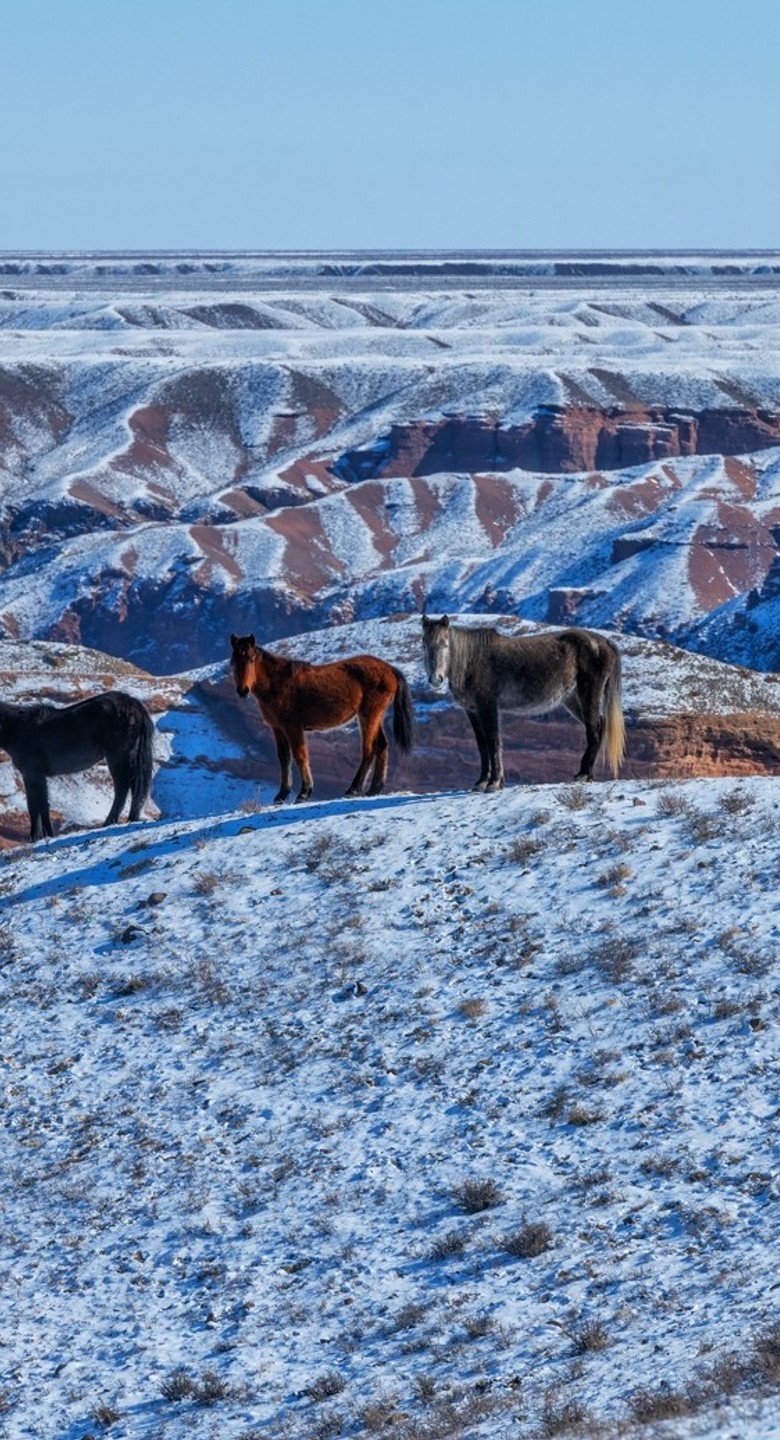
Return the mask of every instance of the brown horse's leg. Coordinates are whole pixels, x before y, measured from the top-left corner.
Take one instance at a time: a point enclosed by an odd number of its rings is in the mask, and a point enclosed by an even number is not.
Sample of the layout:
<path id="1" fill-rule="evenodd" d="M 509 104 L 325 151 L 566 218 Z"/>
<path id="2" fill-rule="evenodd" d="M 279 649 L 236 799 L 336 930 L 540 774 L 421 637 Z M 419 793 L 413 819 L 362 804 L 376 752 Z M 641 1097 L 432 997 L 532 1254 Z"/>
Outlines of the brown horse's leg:
<path id="1" fill-rule="evenodd" d="M 365 780 L 377 753 L 377 737 L 382 725 L 382 718 L 386 704 L 378 708 L 360 711 L 358 716 L 361 738 L 361 760 L 355 775 L 346 792 L 347 796 L 352 797 L 362 794 Z"/>
<path id="2" fill-rule="evenodd" d="M 291 792 L 292 787 L 291 764 L 291 748 L 286 735 L 282 730 L 274 728 L 274 734 L 280 770 L 280 776 L 279 789 L 273 800 L 273 804 L 280 804 L 287 800 Z"/>
<path id="3" fill-rule="evenodd" d="M 388 741 L 382 724 L 380 722 L 375 745 L 375 757 L 373 774 L 368 793 L 372 795 L 379 795 L 384 789 L 387 776 L 389 754 Z"/>
<path id="4" fill-rule="evenodd" d="M 307 743 L 303 729 L 297 728 L 290 728 L 287 732 L 287 737 L 292 751 L 292 755 L 300 772 L 301 780 L 301 786 L 296 799 L 296 803 L 307 800 L 313 792 L 313 780 L 309 762 Z"/>

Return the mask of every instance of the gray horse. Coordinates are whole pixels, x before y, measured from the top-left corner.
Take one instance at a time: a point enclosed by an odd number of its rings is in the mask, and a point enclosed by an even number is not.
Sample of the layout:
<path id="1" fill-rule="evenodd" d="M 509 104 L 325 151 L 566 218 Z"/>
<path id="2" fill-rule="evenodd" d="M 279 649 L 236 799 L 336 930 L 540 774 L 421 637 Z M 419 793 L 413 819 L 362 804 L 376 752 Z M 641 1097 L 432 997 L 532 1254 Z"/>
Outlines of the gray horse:
<path id="1" fill-rule="evenodd" d="M 499 721 L 499 710 L 530 714 L 547 713 L 562 704 L 586 728 L 586 747 L 576 779 L 592 780 L 594 764 L 603 747 L 613 775 L 617 776 L 626 749 L 621 697 L 621 658 L 614 643 L 591 631 L 575 628 L 524 637 L 506 637 L 491 628 L 469 628 L 451 625 L 447 614 L 439 620 L 422 617 L 425 662 L 429 681 L 438 688 L 448 681 L 453 698 L 466 710 L 480 753 L 481 769 L 475 790 L 498 790 L 505 784 Z"/>

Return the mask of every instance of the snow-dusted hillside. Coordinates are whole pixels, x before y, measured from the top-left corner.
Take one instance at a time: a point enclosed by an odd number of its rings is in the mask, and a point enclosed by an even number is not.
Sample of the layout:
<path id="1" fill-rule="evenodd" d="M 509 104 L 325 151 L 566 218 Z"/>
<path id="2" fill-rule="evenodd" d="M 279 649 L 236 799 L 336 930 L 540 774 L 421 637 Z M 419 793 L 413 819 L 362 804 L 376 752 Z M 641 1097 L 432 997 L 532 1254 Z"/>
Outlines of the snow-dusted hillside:
<path id="1" fill-rule="evenodd" d="M 778 932 L 774 896 L 780 851 L 776 781 L 512 789 L 495 798 L 462 794 L 312 805 L 259 815 L 240 813 L 76 836 L 6 852 L 0 861 L 3 918 L 3 1299 L 0 1396 L 8 1440 L 70 1440 L 105 1433 L 134 1440 L 342 1436 L 536 1437 L 614 1419 L 632 1436 L 671 1414 L 675 1438 L 729 1433 L 753 1440 L 778 1433 L 780 1410 L 763 1392 L 776 1381 L 777 1042 Z"/>
<path id="2" fill-rule="evenodd" d="M 110 688 L 125 689 L 145 702 L 154 717 L 156 771 L 147 816 L 166 820 L 204 818 L 241 807 L 250 813 L 270 803 L 279 779 L 273 737 L 254 701 L 237 698 L 227 659 L 198 671 L 158 678 L 109 656 L 78 647 L 49 642 L 0 642 L 0 700 L 22 705 L 44 700 L 63 705 Z M 780 762 L 780 690 L 776 678 L 729 666 L 661 643 L 619 636 L 624 671 L 623 700 L 629 734 L 623 774 L 628 777 L 771 773 Z M 292 637 L 276 650 L 317 664 L 367 650 L 402 668 L 412 689 L 418 734 L 412 755 L 402 756 L 391 742 L 390 787 L 416 792 L 469 788 L 476 776 L 478 757 L 469 722 L 450 697 L 430 689 L 423 669 L 419 618 L 396 616 Z M 584 743 L 583 727 L 560 711 L 553 717 L 504 716 L 505 761 L 509 783 L 565 779 L 575 774 Z M 49 780 L 52 810 L 58 831 L 102 824 L 114 793 L 105 764 L 84 773 Z M 356 722 L 341 730 L 309 736 L 317 797 L 332 798 L 342 795 L 356 768 L 359 746 Z M 0 759 L 0 844 L 27 839 L 29 824 L 22 779 L 4 755 Z M 497 623 L 506 634 L 534 633 L 535 626 L 514 617 L 465 616 L 481 624 Z"/>
<path id="3" fill-rule="evenodd" d="M 2 1077 L 0 1432 L 10 1440 L 322 1440 L 390 1434 L 401 1440 L 547 1440 L 552 1436 L 771 1439 L 780 1435 L 780 1318 L 777 1295 L 780 780 L 780 676 L 775 628 L 780 520 L 780 255 L 700 256 L 2 256 L 0 268 L 0 697 L 67 699 L 117 685 L 145 699 L 155 716 L 157 767 L 146 824 L 96 831 L 109 803 L 104 770 L 51 782 L 58 838 L 28 847 L 20 777 L 0 763 L 0 1073 Z M 422 675 L 419 612 L 424 605 L 519 634 L 552 619 L 620 631 L 629 753 L 621 781 L 572 786 L 582 729 L 559 718 L 506 721 L 507 790 L 474 796 L 477 751 L 465 716 Z M 412 684 L 419 729 L 411 758 L 392 753 L 389 795 L 350 802 L 335 797 L 355 767 L 355 727 L 311 740 L 317 801 L 273 810 L 275 748 L 253 700 L 238 700 L 226 668 L 231 629 L 315 662 L 369 650 L 401 666 Z"/>
<path id="4" fill-rule="evenodd" d="M 0 623 L 6 636 L 80 640 L 165 674 L 215 660 L 230 628 L 252 627 L 279 636 L 336 621 L 417 607 L 430 595 L 450 608 L 509 609 L 538 620 L 581 605 L 583 621 L 686 640 L 707 613 L 762 585 L 775 557 L 777 446 L 780 441 L 780 258 L 756 256 L 34 256 L 4 257 L 0 312 Z M 729 632 L 718 628 L 715 654 L 730 659 Z"/>

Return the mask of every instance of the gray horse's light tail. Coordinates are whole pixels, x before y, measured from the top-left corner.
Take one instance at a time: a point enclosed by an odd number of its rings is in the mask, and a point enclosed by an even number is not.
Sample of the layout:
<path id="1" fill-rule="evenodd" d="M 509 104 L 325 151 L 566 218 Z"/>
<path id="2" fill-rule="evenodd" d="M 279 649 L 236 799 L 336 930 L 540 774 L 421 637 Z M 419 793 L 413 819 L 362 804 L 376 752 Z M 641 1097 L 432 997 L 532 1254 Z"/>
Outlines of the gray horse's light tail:
<path id="1" fill-rule="evenodd" d="M 150 716 L 144 707 L 142 715 L 140 729 L 131 759 L 131 815 L 138 816 L 150 793 L 153 775 L 153 754 L 154 726 Z"/>
<path id="2" fill-rule="evenodd" d="M 603 712 L 604 724 L 602 746 L 614 778 L 617 778 L 625 756 L 626 740 L 625 724 L 622 706 L 622 663 L 619 650 L 611 641 L 607 641 L 613 657 L 613 663 L 604 693 Z"/>
<path id="3" fill-rule="evenodd" d="M 410 690 L 405 677 L 401 671 L 392 666 L 397 683 L 397 688 L 394 700 L 393 711 L 393 734 L 396 742 L 403 753 L 410 753 L 414 740 L 414 716 Z"/>

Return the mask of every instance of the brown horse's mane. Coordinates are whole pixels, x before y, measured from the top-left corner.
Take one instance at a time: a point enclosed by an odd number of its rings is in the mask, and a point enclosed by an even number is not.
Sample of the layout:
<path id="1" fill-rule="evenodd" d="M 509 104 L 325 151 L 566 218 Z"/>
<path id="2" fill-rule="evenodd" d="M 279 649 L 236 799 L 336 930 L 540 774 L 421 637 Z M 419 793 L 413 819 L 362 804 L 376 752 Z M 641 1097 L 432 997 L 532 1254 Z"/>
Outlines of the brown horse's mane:
<path id="1" fill-rule="evenodd" d="M 261 659 L 268 657 L 275 666 L 283 667 L 286 674 L 294 675 L 314 668 L 311 662 L 304 660 L 277 654 L 255 644 L 254 651 Z"/>

